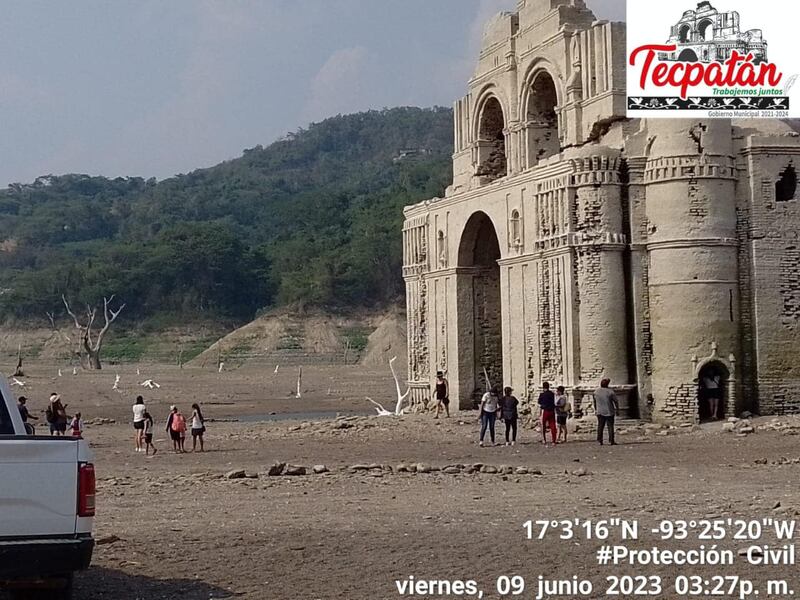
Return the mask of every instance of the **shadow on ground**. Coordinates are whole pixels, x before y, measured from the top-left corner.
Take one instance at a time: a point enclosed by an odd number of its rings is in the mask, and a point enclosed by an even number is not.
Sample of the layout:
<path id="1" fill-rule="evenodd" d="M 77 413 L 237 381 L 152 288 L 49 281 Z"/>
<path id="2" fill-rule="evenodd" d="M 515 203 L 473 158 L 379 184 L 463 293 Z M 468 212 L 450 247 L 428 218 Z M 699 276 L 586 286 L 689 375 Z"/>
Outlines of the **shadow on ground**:
<path id="1" fill-rule="evenodd" d="M 221 598 L 231 598 L 236 595 L 228 590 L 206 583 L 201 580 L 183 579 L 156 579 L 145 576 L 126 573 L 121 571 L 98 567 L 93 567 L 75 577 L 73 600 L 93 600 L 97 599 L 112 600 L 155 600 L 159 599 L 206 600 Z"/>

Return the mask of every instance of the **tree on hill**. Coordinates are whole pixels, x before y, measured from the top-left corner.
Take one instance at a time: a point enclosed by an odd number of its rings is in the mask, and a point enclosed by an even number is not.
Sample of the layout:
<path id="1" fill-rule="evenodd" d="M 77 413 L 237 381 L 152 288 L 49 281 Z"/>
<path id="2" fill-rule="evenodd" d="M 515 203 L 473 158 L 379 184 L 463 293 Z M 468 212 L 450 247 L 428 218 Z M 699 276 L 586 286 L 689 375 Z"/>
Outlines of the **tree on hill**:
<path id="1" fill-rule="evenodd" d="M 29 184 L 15 184 L 0 192 L 0 319 L 27 319 L 59 308 L 62 294 L 69 298 L 98 298 L 112 289 L 128 301 L 126 314 L 141 320 L 172 314 L 187 320 L 199 318 L 251 319 L 258 310 L 293 303 L 330 307 L 359 307 L 394 302 L 402 296 L 401 245 L 402 207 L 441 194 L 451 180 L 452 114 L 449 109 L 402 108 L 335 117 L 296 132 L 268 146 L 245 150 L 242 157 L 159 182 L 135 177 L 110 179 L 83 175 L 44 176 Z"/>

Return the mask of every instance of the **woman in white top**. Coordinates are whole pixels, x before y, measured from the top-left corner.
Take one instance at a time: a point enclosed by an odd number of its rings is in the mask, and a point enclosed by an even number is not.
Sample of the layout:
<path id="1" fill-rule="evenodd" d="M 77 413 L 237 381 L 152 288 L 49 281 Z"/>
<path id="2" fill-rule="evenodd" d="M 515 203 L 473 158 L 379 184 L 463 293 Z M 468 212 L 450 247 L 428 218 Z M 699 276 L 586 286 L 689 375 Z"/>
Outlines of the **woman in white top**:
<path id="1" fill-rule="evenodd" d="M 140 453 L 143 449 L 143 445 L 145 422 L 146 407 L 142 396 L 137 396 L 135 403 L 132 407 L 133 415 L 133 425 L 135 432 L 135 451 Z"/>
<path id="2" fill-rule="evenodd" d="M 193 446 L 192 452 L 196 451 L 196 447 L 198 439 L 200 443 L 200 452 L 204 452 L 204 441 L 203 437 L 205 430 L 204 419 L 199 405 L 196 403 L 191 406 L 193 410 L 192 415 L 191 431 Z"/>
<path id="3" fill-rule="evenodd" d="M 480 405 L 480 415 L 481 427 L 479 445 L 483 447 L 485 432 L 489 430 L 492 445 L 495 445 L 495 426 L 497 415 L 499 409 L 500 397 L 502 393 L 502 387 L 496 384 L 491 390 L 483 395 Z"/>

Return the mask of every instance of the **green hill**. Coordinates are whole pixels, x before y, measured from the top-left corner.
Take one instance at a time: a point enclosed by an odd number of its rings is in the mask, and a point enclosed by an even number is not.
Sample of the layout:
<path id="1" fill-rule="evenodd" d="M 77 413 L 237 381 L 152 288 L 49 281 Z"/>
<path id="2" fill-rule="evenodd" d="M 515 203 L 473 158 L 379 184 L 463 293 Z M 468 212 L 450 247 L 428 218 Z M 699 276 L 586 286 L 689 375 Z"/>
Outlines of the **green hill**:
<path id="1" fill-rule="evenodd" d="M 397 300 L 402 293 L 400 232 L 404 205 L 442 194 L 451 177 L 452 115 L 449 109 L 400 108 L 331 118 L 290 135 L 268 147 L 245 150 L 241 158 L 158 182 L 135 177 L 111 179 L 81 175 L 44 176 L 29 184 L 13 184 L 0 193 L 0 319 L 43 319 L 46 311 L 61 311 L 60 299 L 62 292 L 77 303 L 93 302 L 112 293 L 127 304 L 126 317 L 144 320 L 249 319 L 260 310 L 290 304 L 336 308 L 376 307 Z"/>

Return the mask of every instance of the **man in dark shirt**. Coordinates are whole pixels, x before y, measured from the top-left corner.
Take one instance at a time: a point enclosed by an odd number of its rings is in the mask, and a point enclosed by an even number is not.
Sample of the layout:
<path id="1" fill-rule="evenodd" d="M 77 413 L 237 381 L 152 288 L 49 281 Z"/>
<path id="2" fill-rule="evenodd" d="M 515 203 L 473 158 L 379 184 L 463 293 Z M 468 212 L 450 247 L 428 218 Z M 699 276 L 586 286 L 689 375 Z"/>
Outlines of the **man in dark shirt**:
<path id="1" fill-rule="evenodd" d="M 500 402 L 501 416 L 505 423 L 505 428 L 506 446 L 514 446 L 516 441 L 518 422 L 518 406 L 519 402 L 517 398 L 511 394 L 513 391 L 511 387 L 505 387 L 504 391 L 504 395 Z"/>
<path id="2" fill-rule="evenodd" d="M 28 424 L 28 419 L 38 420 L 38 417 L 30 414 L 27 408 L 26 404 L 27 398 L 24 396 L 20 396 L 18 399 L 18 409 L 22 420 L 25 425 L 26 432 L 30 433 L 33 428 L 32 426 Z"/>
<path id="3" fill-rule="evenodd" d="M 547 429 L 549 428 L 551 432 L 552 444 L 555 446 L 557 433 L 556 425 L 555 402 L 555 395 L 550 389 L 549 382 L 544 382 L 542 386 L 544 391 L 539 395 L 538 402 L 541 414 L 541 428 L 544 445 L 547 445 Z"/>

